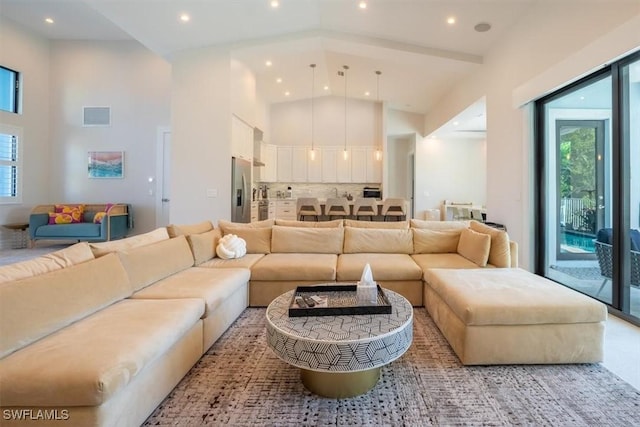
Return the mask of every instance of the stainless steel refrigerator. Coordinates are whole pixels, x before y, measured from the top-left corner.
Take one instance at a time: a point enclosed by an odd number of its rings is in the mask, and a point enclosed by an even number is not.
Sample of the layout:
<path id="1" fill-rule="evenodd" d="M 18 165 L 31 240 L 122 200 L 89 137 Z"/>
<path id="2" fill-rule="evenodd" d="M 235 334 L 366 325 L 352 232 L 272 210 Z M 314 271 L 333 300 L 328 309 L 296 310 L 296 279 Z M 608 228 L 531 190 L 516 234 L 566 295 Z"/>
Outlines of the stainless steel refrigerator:
<path id="1" fill-rule="evenodd" d="M 251 170 L 252 166 L 250 162 L 245 160 L 233 157 L 232 160 L 232 203 L 231 220 L 234 222 L 249 223 L 251 220 L 251 198 L 250 194 L 251 178 Z"/>

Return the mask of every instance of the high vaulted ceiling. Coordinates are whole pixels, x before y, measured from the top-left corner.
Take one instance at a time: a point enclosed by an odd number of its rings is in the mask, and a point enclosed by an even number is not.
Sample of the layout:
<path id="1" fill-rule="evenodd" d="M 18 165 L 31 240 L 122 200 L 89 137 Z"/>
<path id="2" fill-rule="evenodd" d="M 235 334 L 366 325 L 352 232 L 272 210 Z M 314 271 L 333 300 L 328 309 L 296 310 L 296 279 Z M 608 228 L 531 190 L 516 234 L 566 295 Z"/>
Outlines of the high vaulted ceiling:
<path id="1" fill-rule="evenodd" d="M 386 101 L 390 107 L 402 110 L 425 113 L 458 81 L 476 70 L 483 63 L 483 57 L 535 3 L 547 0 L 366 0 L 366 8 L 360 8 L 360 0 L 280 0 L 277 8 L 272 8 L 270 0 L 0 0 L 0 14 L 50 39 L 59 40 L 136 40 L 151 50 L 170 59 L 172 54 L 183 50 L 208 46 L 230 47 L 233 56 L 255 71 L 259 96 L 271 103 L 311 97 L 312 62 L 316 64 L 314 94 L 344 96 L 345 80 L 337 74 L 346 64 L 348 97 Z M 490 31 L 478 32 L 473 28 L 480 23 L 490 24 Z M 191 17 L 188 22 L 180 21 L 180 15 L 186 13 Z M 53 24 L 43 21 L 48 17 L 54 20 Z M 455 24 L 448 23 L 447 18 L 455 18 Z M 375 71 L 381 71 L 379 81 Z"/>

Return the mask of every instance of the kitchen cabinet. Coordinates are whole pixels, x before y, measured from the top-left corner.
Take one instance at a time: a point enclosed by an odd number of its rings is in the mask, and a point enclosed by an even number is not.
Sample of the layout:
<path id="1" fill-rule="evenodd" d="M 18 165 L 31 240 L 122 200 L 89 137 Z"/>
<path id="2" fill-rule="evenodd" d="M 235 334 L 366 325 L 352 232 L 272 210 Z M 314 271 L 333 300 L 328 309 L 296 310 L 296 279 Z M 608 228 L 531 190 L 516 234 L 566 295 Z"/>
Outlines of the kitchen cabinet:
<path id="1" fill-rule="evenodd" d="M 258 221 L 259 217 L 259 210 L 258 201 L 252 201 L 251 204 L 251 222 L 253 222 Z"/>
<path id="2" fill-rule="evenodd" d="M 263 143 L 260 144 L 260 161 L 265 165 L 254 168 L 256 172 L 256 181 L 261 182 L 277 182 L 277 146 L 273 144 Z"/>
<path id="3" fill-rule="evenodd" d="M 376 154 L 378 150 L 378 147 L 367 147 L 366 150 L 366 175 L 367 183 L 382 183 L 382 157 L 381 152 L 377 158 Z"/>
<path id="4" fill-rule="evenodd" d="M 276 217 L 276 202 L 274 201 L 269 201 L 268 210 L 268 219 L 275 219 Z"/>
<path id="5" fill-rule="evenodd" d="M 307 178 L 308 182 L 315 183 L 322 182 L 322 157 L 323 150 L 317 147 L 313 150 L 315 151 L 315 156 L 311 160 L 310 153 L 308 154 L 307 169 Z"/>
<path id="6" fill-rule="evenodd" d="M 292 220 L 296 220 L 296 200 L 278 200 L 274 203 L 276 203 L 276 219 Z"/>
<path id="7" fill-rule="evenodd" d="M 322 182 L 334 183 L 337 182 L 337 162 L 338 150 L 337 148 L 323 147 L 322 150 L 322 157 L 321 161 L 322 169 Z"/>
<path id="8" fill-rule="evenodd" d="M 234 115 L 232 115 L 232 129 L 231 136 L 232 142 L 231 146 L 232 150 L 232 157 L 241 158 L 249 161 L 253 161 L 253 135 L 254 131 L 252 127 Z"/>
<path id="9" fill-rule="evenodd" d="M 293 147 L 287 146 L 277 146 L 277 182 L 292 182 L 292 165 Z"/>
<path id="10" fill-rule="evenodd" d="M 368 151 L 366 147 L 353 147 L 351 150 L 351 181 L 355 183 L 368 183 L 367 176 L 367 170 L 368 162 L 367 151 Z"/>
<path id="11" fill-rule="evenodd" d="M 307 182 L 308 178 L 307 176 L 308 164 L 308 147 L 293 147 L 292 150 L 291 175 L 291 182 Z"/>
<path id="12" fill-rule="evenodd" d="M 342 183 L 348 183 L 352 182 L 351 170 L 352 150 L 347 148 L 347 155 L 345 159 L 344 153 L 344 149 L 341 149 L 337 155 L 337 161 L 336 168 L 337 182 Z"/>

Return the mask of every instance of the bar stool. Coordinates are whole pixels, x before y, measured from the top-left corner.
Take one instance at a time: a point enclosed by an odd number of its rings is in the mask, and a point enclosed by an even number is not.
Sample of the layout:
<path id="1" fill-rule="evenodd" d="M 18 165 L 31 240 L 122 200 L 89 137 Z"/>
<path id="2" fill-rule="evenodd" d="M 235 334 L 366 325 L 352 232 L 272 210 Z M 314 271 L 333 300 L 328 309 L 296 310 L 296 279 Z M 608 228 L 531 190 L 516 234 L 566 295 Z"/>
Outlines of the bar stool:
<path id="1" fill-rule="evenodd" d="M 307 216 L 314 217 L 315 221 L 319 221 L 320 216 L 322 215 L 322 211 L 321 206 L 317 198 L 298 198 L 296 204 L 297 218 L 303 222 Z"/>
<path id="2" fill-rule="evenodd" d="M 353 214 L 356 219 L 360 219 L 360 217 L 369 217 L 369 221 L 373 221 L 373 217 L 378 214 L 378 207 L 376 199 L 372 198 L 359 198 L 355 200 L 353 210 Z"/>
<path id="3" fill-rule="evenodd" d="M 406 219 L 406 200 L 397 198 L 390 198 L 383 201 L 382 210 L 381 214 L 383 215 L 385 221 L 390 220 L 388 219 L 393 218 L 397 221 L 400 221 Z"/>
<path id="4" fill-rule="evenodd" d="M 330 220 L 337 217 L 345 218 L 350 215 L 350 207 L 347 198 L 328 198 L 325 205 L 325 215 L 328 215 Z"/>

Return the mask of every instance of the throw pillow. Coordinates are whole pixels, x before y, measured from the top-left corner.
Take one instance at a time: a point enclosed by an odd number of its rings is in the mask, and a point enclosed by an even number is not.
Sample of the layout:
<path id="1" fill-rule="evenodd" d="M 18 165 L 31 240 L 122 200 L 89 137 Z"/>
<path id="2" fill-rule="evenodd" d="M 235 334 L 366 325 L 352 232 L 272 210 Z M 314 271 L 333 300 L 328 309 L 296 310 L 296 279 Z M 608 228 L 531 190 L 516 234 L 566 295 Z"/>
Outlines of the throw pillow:
<path id="1" fill-rule="evenodd" d="M 93 218 L 93 223 L 97 224 L 101 224 L 104 217 L 106 216 L 107 212 L 102 211 L 96 213 Z"/>
<path id="2" fill-rule="evenodd" d="M 445 230 L 435 230 L 412 228 L 413 234 L 414 252 L 415 254 L 438 253 L 456 253 L 460 237 L 462 230 L 457 229 Z"/>
<path id="3" fill-rule="evenodd" d="M 49 212 L 49 219 L 48 223 L 52 225 L 61 224 L 71 224 L 73 221 L 74 223 L 73 218 L 71 214 L 69 213 L 61 213 Z"/>
<path id="4" fill-rule="evenodd" d="M 229 259 L 240 258 L 247 253 L 246 242 L 241 238 L 233 234 L 228 234 L 221 238 L 216 248 L 216 253 L 220 258 L 225 259 Z"/>
<path id="5" fill-rule="evenodd" d="M 470 229 L 466 229 L 461 232 L 457 250 L 457 252 L 465 258 L 473 262 L 480 267 L 485 267 L 488 261 L 491 242 L 491 236 L 474 231 Z"/>
<path id="6" fill-rule="evenodd" d="M 85 205 L 83 204 L 79 204 L 75 205 L 55 205 L 54 213 L 59 213 L 70 214 L 72 218 L 72 223 L 78 223 L 84 221 L 84 217 Z"/>
<path id="7" fill-rule="evenodd" d="M 211 259 L 216 256 L 216 248 L 221 237 L 220 229 L 215 229 L 204 233 L 187 235 L 187 239 L 188 241 L 194 256 L 195 264 L 198 265 Z"/>
<path id="8" fill-rule="evenodd" d="M 488 263 L 496 267 L 503 268 L 507 268 L 511 266 L 511 252 L 508 234 L 504 231 L 486 225 L 477 221 L 470 221 L 470 229 L 477 232 L 491 236 L 490 237 L 490 249 Z"/>

